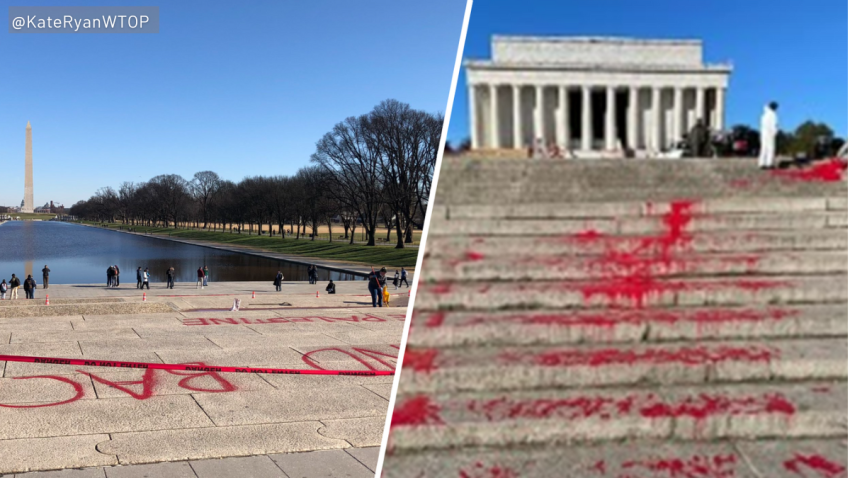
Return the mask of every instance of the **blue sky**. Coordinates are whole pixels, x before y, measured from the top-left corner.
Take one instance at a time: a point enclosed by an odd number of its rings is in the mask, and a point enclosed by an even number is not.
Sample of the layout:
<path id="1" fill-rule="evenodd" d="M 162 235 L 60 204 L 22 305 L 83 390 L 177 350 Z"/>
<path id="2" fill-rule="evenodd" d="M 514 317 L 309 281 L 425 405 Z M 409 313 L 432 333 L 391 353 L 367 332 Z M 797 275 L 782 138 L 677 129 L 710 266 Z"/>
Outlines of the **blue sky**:
<path id="1" fill-rule="evenodd" d="M 19 204 L 23 196 L 25 125 L 32 122 L 36 206 L 51 200 L 68 205 L 87 198 L 101 186 L 117 186 L 124 181 L 144 181 L 158 174 L 177 173 L 189 178 L 199 170 L 212 170 L 233 181 L 249 175 L 291 174 L 308 162 L 317 140 L 345 117 L 366 113 L 383 100 L 391 97 L 431 112 L 445 112 L 465 8 L 466 0 L 431 0 L 427 2 L 402 2 L 390 0 L 252 1 L 184 0 L 140 3 L 160 6 L 160 34 L 8 34 L 8 6 L 23 3 L 3 0 L 0 50 L 0 205 Z M 109 5 L 138 4 L 119 1 L 52 0 L 42 5 Z"/>
<path id="2" fill-rule="evenodd" d="M 478 0 L 473 4 L 463 58 L 490 58 L 490 35 L 539 35 L 624 36 L 644 38 L 683 38 L 704 40 L 706 62 L 733 62 L 734 68 L 728 92 L 727 124 L 757 124 L 765 103 L 774 99 L 781 103 L 780 120 L 784 128 L 794 128 L 808 118 L 826 122 L 842 137 L 847 137 L 848 5 L 846 0 L 771 1 L 717 0 L 699 2 L 672 0 L 579 0 L 559 1 L 537 0 Z M 468 106 L 465 75 L 461 68 L 449 131 L 449 141 L 456 143 L 468 136 Z"/>

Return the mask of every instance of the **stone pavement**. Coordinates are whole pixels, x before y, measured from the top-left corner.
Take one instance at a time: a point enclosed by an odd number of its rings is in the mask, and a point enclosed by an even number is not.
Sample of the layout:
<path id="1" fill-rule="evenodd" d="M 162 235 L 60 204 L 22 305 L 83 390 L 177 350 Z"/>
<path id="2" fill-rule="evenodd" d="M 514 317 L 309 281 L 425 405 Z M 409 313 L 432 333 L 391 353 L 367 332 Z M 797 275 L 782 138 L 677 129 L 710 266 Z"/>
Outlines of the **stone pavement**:
<path id="1" fill-rule="evenodd" d="M 414 312 L 396 400 L 383 476 L 660 478 L 847 477 L 847 180 L 817 171 L 759 172 L 750 161 L 490 161 L 462 159 L 444 162 Z"/>
<path id="2" fill-rule="evenodd" d="M 375 446 L 367 448 L 349 448 L 342 450 L 329 450 L 297 453 L 201 460 L 195 460 L 135 465 L 124 465 L 40 472 L 34 472 L 0 475 L 0 478 L 141 478 L 145 477 L 166 478 L 229 478 L 237 476 L 243 478 L 313 478 L 336 477 L 369 478 L 374 476 L 380 448 Z"/>
<path id="3" fill-rule="evenodd" d="M 359 457 L 357 449 L 380 446 L 393 376 L 326 376 L 172 371 L 11 362 L 0 362 L 0 473 L 188 461 L 198 477 L 213 467 L 202 460 L 232 457 L 267 456 L 288 474 L 285 464 L 303 459 L 281 454 L 322 450 L 344 450 Z M 407 289 L 396 292 L 389 308 L 372 308 L 363 282 L 339 282 L 337 295 L 316 294 L 317 285 L 287 283 L 279 294 L 267 283 L 215 283 L 204 291 L 181 283 L 175 289 L 151 288 L 144 304 L 134 284 L 113 290 L 98 286 L 50 286 L 51 306 L 42 301 L 4 301 L 1 309 L 21 312 L 0 317 L 0 354 L 100 360 L 278 368 L 350 370 L 394 370 L 407 306 Z M 120 308 L 129 304 L 167 306 L 167 313 Z M 50 315 L 55 308 L 79 307 L 73 315 Z M 363 472 L 360 462 L 339 459 L 351 465 L 351 477 Z M 242 311 L 229 312 L 234 298 L 242 299 Z M 110 468 L 104 473 L 122 473 L 118 468 Z M 321 456 L 346 458 L 338 453 Z"/>

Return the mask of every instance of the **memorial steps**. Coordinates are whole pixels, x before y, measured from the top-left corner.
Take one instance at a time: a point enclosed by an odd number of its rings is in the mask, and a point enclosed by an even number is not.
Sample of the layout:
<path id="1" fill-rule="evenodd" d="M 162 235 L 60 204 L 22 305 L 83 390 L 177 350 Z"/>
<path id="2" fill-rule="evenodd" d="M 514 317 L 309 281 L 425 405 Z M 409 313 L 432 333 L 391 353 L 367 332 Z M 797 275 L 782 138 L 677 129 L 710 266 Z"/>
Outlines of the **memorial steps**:
<path id="1" fill-rule="evenodd" d="M 753 171 L 748 161 L 654 162 L 473 161 L 463 159 L 443 165 L 395 408 L 384 476 L 541 477 L 674 477 L 845 476 L 847 450 L 847 182 Z M 731 186 L 730 181 L 747 181 L 759 187 Z M 630 176 L 632 188 L 618 190 Z"/>

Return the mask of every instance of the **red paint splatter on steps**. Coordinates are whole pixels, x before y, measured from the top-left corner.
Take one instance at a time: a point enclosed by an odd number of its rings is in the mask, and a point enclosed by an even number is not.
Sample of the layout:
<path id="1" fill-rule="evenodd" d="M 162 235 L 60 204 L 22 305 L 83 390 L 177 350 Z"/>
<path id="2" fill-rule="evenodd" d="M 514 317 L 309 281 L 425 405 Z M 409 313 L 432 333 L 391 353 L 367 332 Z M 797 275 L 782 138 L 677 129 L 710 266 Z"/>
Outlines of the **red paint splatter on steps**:
<path id="1" fill-rule="evenodd" d="M 777 393 L 747 396 L 732 396 L 721 394 L 705 394 L 690 395 L 675 399 L 666 399 L 653 393 L 633 394 L 618 397 L 589 395 L 566 398 L 536 399 L 517 399 L 506 397 L 487 400 L 474 399 L 466 402 L 466 409 L 471 413 L 491 422 L 520 419 L 545 419 L 556 418 L 568 420 L 578 420 L 592 418 L 605 420 L 636 415 L 648 419 L 689 418 L 699 421 L 715 416 L 731 416 L 769 414 L 789 416 L 796 414 L 796 408 L 786 397 Z"/>
<path id="2" fill-rule="evenodd" d="M 397 402 L 393 412 L 391 427 L 402 426 L 411 426 L 440 425 L 444 423 L 440 415 L 440 407 L 432 401 L 430 397 L 420 395 L 408 399 L 401 403 Z"/>
<path id="3" fill-rule="evenodd" d="M 436 312 L 431 314 L 425 323 L 426 327 L 433 328 L 442 326 L 445 321 L 446 315 L 444 312 Z"/>
<path id="4" fill-rule="evenodd" d="M 723 346 L 710 347 L 706 346 L 686 346 L 678 348 L 646 348 L 642 350 L 620 349 L 595 349 L 587 350 L 577 349 L 555 350 L 541 353 L 525 354 L 507 351 L 500 355 L 500 359 L 507 364 L 524 363 L 548 367 L 599 366 L 649 364 L 668 364 L 703 365 L 729 361 L 738 362 L 767 362 L 779 356 L 778 351 L 762 346 L 739 347 Z"/>
<path id="5" fill-rule="evenodd" d="M 825 478 L 832 478 L 844 475 L 846 468 L 838 463 L 833 462 L 822 456 L 817 454 L 806 455 L 798 453 L 792 459 L 788 460 L 783 463 L 785 469 L 796 474 L 804 477 L 809 476 L 806 472 L 807 469 L 813 471 L 821 476 Z"/>
<path id="6" fill-rule="evenodd" d="M 436 360 L 438 353 L 438 349 L 407 349 L 404 356 L 403 363 L 403 368 L 415 371 L 419 373 L 430 373 L 436 370 Z"/>
<path id="7" fill-rule="evenodd" d="M 797 170 L 775 170 L 771 172 L 773 176 L 786 180 L 808 182 L 836 182 L 844 180 L 844 174 L 847 169 L 847 163 L 840 159 L 834 158 L 829 160 L 819 162 L 808 168 Z"/>
<path id="8" fill-rule="evenodd" d="M 652 477 L 685 478 L 734 478 L 735 472 L 736 458 L 734 454 L 722 454 L 718 455 L 697 455 L 687 458 L 674 458 L 664 459 L 656 458 L 639 461 L 628 461 L 621 464 L 621 470 L 637 470 L 642 469 L 652 473 Z M 635 475 L 620 475 L 625 477 Z"/>
<path id="9" fill-rule="evenodd" d="M 427 289 L 427 292 L 437 295 L 443 295 L 451 293 L 452 289 L 452 284 L 448 283 L 443 283 L 441 284 L 435 284 L 431 286 Z"/>
<path id="10" fill-rule="evenodd" d="M 478 461 L 472 466 L 459 470 L 459 478 L 518 478 L 520 475 L 513 469 L 497 465 L 487 466 L 482 462 Z"/>
<path id="11" fill-rule="evenodd" d="M 485 259 L 485 255 L 481 253 L 473 251 L 469 251 L 466 253 L 466 257 L 467 261 L 471 261 L 473 262 L 477 261 L 481 261 Z"/>

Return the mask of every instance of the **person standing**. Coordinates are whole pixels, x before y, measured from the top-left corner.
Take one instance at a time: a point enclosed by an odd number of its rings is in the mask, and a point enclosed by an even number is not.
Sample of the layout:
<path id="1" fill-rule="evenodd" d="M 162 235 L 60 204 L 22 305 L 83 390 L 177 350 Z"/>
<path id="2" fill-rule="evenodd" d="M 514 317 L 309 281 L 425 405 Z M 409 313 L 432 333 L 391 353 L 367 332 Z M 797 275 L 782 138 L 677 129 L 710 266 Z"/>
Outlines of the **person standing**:
<path id="1" fill-rule="evenodd" d="M 400 276 L 398 270 L 396 270 L 394 275 L 393 282 L 393 283 L 395 290 L 397 290 L 399 286 L 400 280 Z"/>
<path id="2" fill-rule="evenodd" d="M 196 289 L 199 289 L 197 288 L 203 289 L 204 285 L 204 272 L 202 267 L 199 267 L 197 271 L 197 276 Z"/>
<path id="3" fill-rule="evenodd" d="M 761 120 L 761 147 L 758 162 L 759 169 L 772 169 L 775 167 L 776 145 L 776 137 L 778 133 L 778 117 L 777 112 L 779 104 L 773 101 L 765 107 Z"/>
<path id="4" fill-rule="evenodd" d="M 32 277 L 32 275 L 28 275 L 27 279 L 24 282 L 24 288 L 27 299 L 34 299 L 34 291 L 36 287 L 36 283 Z"/>
<path id="5" fill-rule="evenodd" d="M 0 300 L 5 300 L 6 298 L 6 294 L 8 290 L 8 285 L 5 279 L 4 278 L 0 284 Z"/>
<path id="6" fill-rule="evenodd" d="M 274 283 L 276 289 L 279 293 L 282 289 L 282 282 L 284 277 L 281 271 L 278 271 L 275 278 L 273 283 Z"/>
<path id="7" fill-rule="evenodd" d="M 109 266 L 107 270 L 107 287 L 112 287 L 114 279 L 114 270 L 113 266 Z"/>
<path id="8" fill-rule="evenodd" d="M 117 287 L 120 285 L 120 271 L 118 266 L 114 264 L 114 286 Z"/>
<path id="9" fill-rule="evenodd" d="M 140 288 L 144 288 L 146 287 L 149 291 L 149 277 L 150 279 L 149 273 L 147 268 L 146 267 L 142 273 L 142 287 Z"/>
<path id="10" fill-rule="evenodd" d="M 173 289 L 174 287 L 174 277 L 175 271 L 173 267 L 172 267 L 167 270 L 167 288 L 169 289 Z"/>
<path id="11" fill-rule="evenodd" d="M 140 289 L 143 287 L 142 274 L 143 274 L 142 269 L 141 267 L 138 267 L 137 272 L 137 288 Z"/>
<path id="12" fill-rule="evenodd" d="M 386 275 L 387 269 L 383 266 L 379 272 L 372 272 L 367 276 L 368 283 L 368 287 L 372 300 L 373 307 L 383 307 L 383 289 L 386 285 Z"/>
<path id="13" fill-rule="evenodd" d="M 21 285 L 19 278 L 13 273 L 9 283 L 9 287 L 11 291 L 10 296 L 10 300 L 14 300 L 18 299 L 18 290 Z"/>
<path id="14" fill-rule="evenodd" d="M 333 281 L 334 280 L 330 280 L 328 285 L 326 287 L 326 292 L 329 294 L 335 294 L 335 285 Z"/>
<path id="15" fill-rule="evenodd" d="M 402 283 L 406 284 L 409 289 L 410 286 L 407 280 L 407 273 L 406 269 L 402 267 L 401 269 L 401 273 L 400 284 Z"/>
<path id="16" fill-rule="evenodd" d="M 203 280 L 203 284 L 204 286 L 208 286 L 209 278 L 209 270 L 207 266 L 205 264 L 203 268 L 204 275 Z"/>
<path id="17" fill-rule="evenodd" d="M 47 290 L 49 283 L 49 276 L 50 270 L 46 264 L 42 270 L 43 276 L 43 288 Z"/>

